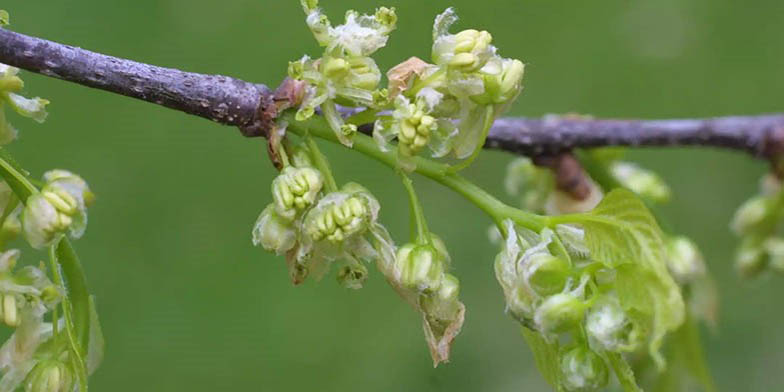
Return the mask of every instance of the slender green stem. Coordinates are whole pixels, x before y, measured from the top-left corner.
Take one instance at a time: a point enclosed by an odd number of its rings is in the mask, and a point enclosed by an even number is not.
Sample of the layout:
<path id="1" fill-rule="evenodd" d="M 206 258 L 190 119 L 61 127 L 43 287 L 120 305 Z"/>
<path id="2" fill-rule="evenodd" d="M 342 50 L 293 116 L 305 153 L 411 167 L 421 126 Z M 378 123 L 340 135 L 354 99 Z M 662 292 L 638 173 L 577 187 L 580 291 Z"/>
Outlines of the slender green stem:
<path id="1" fill-rule="evenodd" d="M 472 163 L 478 156 L 482 150 L 482 147 L 485 143 L 490 130 L 494 122 L 494 107 L 490 104 L 486 109 L 485 118 L 481 138 L 474 151 L 468 158 L 457 164 L 452 166 L 449 172 L 455 173 L 464 169 L 471 165 Z"/>
<path id="2" fill-rule="evenodd" d="M 346 123 L 351 124 L 358 125 L 356 126 L 373 123 L 376 119 L 379 110 L 373 109 L 366 109 L 362 111 L 351 116 L 346 119 Z"/>
<path id="3" fill-rule="evenodd" d="M 72 313 L 72 305 L 65 281 L 61 273 L 57 249 L 60 244 L 54 244 L 49 249 L 49 257 L 53 276 L 56 284 L 60 286 L 65 292 L 61 305 L 63 310 L 63 316 L 65 320 L 65 331 L 69 345 L 70 352 L 72 356 L 72 361 L 77 368 L 80 391 L 87 391 L 88 387 L 87 380 L 87 373 L 84 358 L 87 352 L 87 346 L 80 346 L 79 337 L 76 330 Z"/>
<path id="4" fill-rule="evenodd" d="M 417 244 L 423 245 L 432 243 L 430 232 L 427 226 L 426 219 L 421 204 L 418 199 L 411 179 L 404 173 L 401 170 L 399 173 L 402 179 L 403 184 L 409 197 L 409 201 L 412 214 L 416 227 L 417 236 L 416 239 Z"/>
<path id="5" fill-rule="evenodd" d="M 326 190 L 333 193 L 339 189 L 335 180 L 328 162 L 326 158 L 320 150 L 316 142 L 310 135 L 306 133 L 304 139 L 307 145 L 316 168 L 324 175 Z"/>
<path id="6" fill-rule="evenodd" d="M 511 219 L 517 224 L 537 232 L 548 226 L 547 217 L 526 212 L 509 206 L 458 174 L 449 172 L 449 166 L 421 157 L 412 157 L 416 167 L 415 172 L 431 179 L 451 189 L 471 202 L 481 209 L 491 217 L 503 233 L 505 230 L 503 224 L 504 219 Z M 286 112 L 281 116 L 290 123 L 289 131 L 300 136 L 310 135 L 324 139 L 334 143 L 340 143 L 323 118 L 315 117 L 305 122 L 296 122 L 291 112 Z M 394 151 L 384 151 L 380 150 L 373 139 L 363 134 L 356 134 L 353 138 L 353 149 L 394 169 L 398 168 L 397 159 Z"/>
<path id="7" fill-rule="evenodd" d="M 18 167 L 5 150 L 0 150 L 0 170 L 3 177 L 20 200 L 26 202 L 27 197 L 33 194 L 38 193 L 38 189 L 34 186 L 24 173 L 22 169 Z"/>

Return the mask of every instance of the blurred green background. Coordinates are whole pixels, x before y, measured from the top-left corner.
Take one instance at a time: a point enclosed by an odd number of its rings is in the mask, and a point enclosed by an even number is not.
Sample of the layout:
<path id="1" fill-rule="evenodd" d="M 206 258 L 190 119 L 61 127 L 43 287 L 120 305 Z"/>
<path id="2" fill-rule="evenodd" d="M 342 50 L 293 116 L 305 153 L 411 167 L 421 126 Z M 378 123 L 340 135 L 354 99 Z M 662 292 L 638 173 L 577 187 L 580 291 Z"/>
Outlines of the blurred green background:
<path id="1" fill-rule="evenodd" d="M 346 291 L 329 278 L 292 288 L 283 261 L 251 246 L 250 229 L 257 215 L 270 200 L 269 183 L 275 173 L 267 160 L 262 139 L 243 139 L 236 130 L 153 105 L 24 72 L 28 94 L 50 98 L 50 119 L 42 126 L 13 116 L 22 138 L 10 148 L 20 162 L 37 175 L 54 166 L 74 170 L 86 178 L 98 196 L 86 237 L 76 243 L 98 304 L 107 343 L 105 362 L 92 379 L 95 391 L 323 390 L 328 391 L 547 391 L 512 320 L 503 314 L 503 301 L 491 267 L 496 249 L 485 239 L 489 220 L 460 198 L 425 180 L 416 179 L 432 228 L 448 242 L 468 310 L 466 324 L 455 345 L 451 363 L 433 370 L 417 315 L 401 302 L 376 271 L 362 291 Z M 377 59 L 386 68 L 412 55 L 429 56 L 431 19 L 452 4 L 463 18 L 457 27 L 490 29 L 502 54 L 527 62 L 526 90 L 510 114 L 535 116 L 551 113 L 579 112 L 601 116 L 660 118 L 760 113 L 781 110 L 784 81 L 784 2 L 777 0 L 610 0 L 590 1 L 515 0 L 449 1 L 391 0 L 384 2 L 322 1 L 335 20 L 349 7 L 367 11 L 379 5 L 397 6 L 401 26 Z M 5 1 L 13 30 L 121 57 L 203 73 L 219 73 L 274 85 L 283 78 L 288 60 L 319 52 L 304 24 L 298 0 L 135 0 L 29 1 Z M 631 157 L 661 172 L 670 182 L 677 196 L 662 212 L 671 225 L 699 242 L 719 283 L 722 305 L 719 331 L 705 336 L 710 363 L 722 391 L 774 391 L 784 384 L 783 276 L 769 276 L 753 282 L 740 281 L 732 269 L 732 252 L 736 242 L 727 228 L 732 211 L 753 192 L 766 165 L 739 153 L 689 149 L 632 152 Z M 368 186 L 382 201 L 381 218 L 397 238 L 407 238 L 407 205 L 401 188 L 388 169 L 331 145 L 327 150 L 341 181 L 356 180 Z M 502 173 L 510 156 L 488 151 L 467 173 L 494 194 L 502 194 Z"/>

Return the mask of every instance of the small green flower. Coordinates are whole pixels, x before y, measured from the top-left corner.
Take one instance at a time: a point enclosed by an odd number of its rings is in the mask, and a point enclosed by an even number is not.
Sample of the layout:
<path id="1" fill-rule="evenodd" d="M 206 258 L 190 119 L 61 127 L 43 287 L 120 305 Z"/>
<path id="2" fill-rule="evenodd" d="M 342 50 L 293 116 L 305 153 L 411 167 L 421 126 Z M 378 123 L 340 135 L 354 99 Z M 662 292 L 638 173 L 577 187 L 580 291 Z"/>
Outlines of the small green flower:
<path id="1" fill-rule="evenodd" d="M 428 293 L 436 291 L 440 286 L 443 278 L 445 267 L 445 262 L 442 258 L 440 252 L 430 245 L 407 244 L 399 249 L 397 253 L 396 266 L 400 284 L 407 289 Z"/>
<path id="2" fill-rule="evenodd" d="M 299 214 L 311 206 L 315 201 L 323 185 L 324 180 L 322 175 L 318 170 L 308 167 L 297 168 L 295 167 L 286 167 L 281 172 L 273 181 L 272 186 L 272 193 L 276 212 L 281 218 L 292 220 Z"/>
<path id="3" fill-rule="evenodd" d="M 604 387 L 608 384 L 609 373 L 606 365 L 600 356 L 586 347 L 576 347 L 562 353 L 560 359 L 561 371 L 564 385 L 568 391 L 595 391 Z"/>
<path id="4" fill-rule="evenodd" d="M 252 231 L 252 241 L 255 246 L 261 245 L 265 250 L 273 252 L 279 255 L 284 254 L 295 246 L 297 238 L 297 233 L 293 222 L 282 217 L 277 214 L 275 205 L 269 204 L 264 210 L 257 219 Z"/>
<path id="5" fill-rule="evenodd" d="M 525 274 L 529 285 L 538 294 L 544 297 L 556 294 L 562 291 L 567 284 L 567 280 L 571 273 L 571 267 L 567 261 L 561 258 L 545 253 L 538 253 L 530 257 L 525 263 Z"/>
<path id="6" fill-rule="evenodd" d="M 47 360 L 39 363 L 31 372 L 29 378 L 25 391 L 28 392 L 72 392 L 75 386 L 75 381 L 74 372 L 64 362 L 56 360 Z"/>
<path id="7" fill-rule="evenodd" d="M 756 196 L 745 202 L 737 211 L 734 216 L 731 227 L 737 234 L 741 235 L 748 234 L 757 229 L 762 222 L 768 218 L 771 211 L 771 198 L 764 196 Z"/>
<path id="8" fill-rule="evenodd" d="M 0 64 L 0 144 L 8 144 L 16 138 L 17 134 L 17 130 L 6 120 L 5 115 L 4 106 L 8 105 L 16 112 L 25 117 L 31 118 L 39 123 L 44 121 L 47 115 L 45 108 L 49 101 L 38 97 L 31 99 L 15 94 L 23 89 L 25 83 L 17 76 L 19 69 L 4 64 Z"/>
<path id="9" fill-rule="evenodd" d="M 697 278 L 705 276 L 706 272 L 705 264 L 701 254 L 696 244 L 688 238 L 683 236 L 672 237 L 667 240 L 667 247 L 668 253 L 667 264 L 670 271 L 674 278 L 681 284 L 692 282 Z"/>
<path id="10" fill-rule="evenodd" d="M 631 326 L 630 321 L 621 306 L 616 296 L 607 296 L 590 310 L 586 317 L 586 330 L 592 347 L 603 350 L 612 351 L 616 352 L 621 350 L 628 351 L 634 350 L 640 342 L 631 341 Z"/>
<path id="11" fill-rule="evenodd" d="M 652 171 L 644 169 L 635 164 L 628 162 L 618 161 L 611 164 L 609 169 L 612 176 L 624 186 L 642 197 L 658 203 L 663 203 L 668 201 L 672 195 L 669 187 L 662 178 Z"/>
<path id="12" fill-rule="evenodd" d="M 32 247 L 39 249 L 50 245 L 57 241 L 61 235 L 67 233 L 74 238 L 80 238 L 86 229 L 87 221 L 87 204 L 93 200 L 94 196 L 82 178 L 64 170 L 54 170 L 44 174 L 46 183 L 39 193 L 36 193 L 29 197 L 22 212 L 22 227 L 25 237 Z"/>

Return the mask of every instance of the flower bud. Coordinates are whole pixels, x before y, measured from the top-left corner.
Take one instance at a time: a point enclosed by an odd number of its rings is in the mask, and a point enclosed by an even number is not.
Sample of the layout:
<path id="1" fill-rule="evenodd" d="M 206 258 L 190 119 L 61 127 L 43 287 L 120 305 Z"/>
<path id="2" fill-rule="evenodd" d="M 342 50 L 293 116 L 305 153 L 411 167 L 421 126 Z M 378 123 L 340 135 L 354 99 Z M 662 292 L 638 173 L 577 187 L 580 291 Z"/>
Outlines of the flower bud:
<path id="1" fill-rule="evenodd" d="M 528 283 L 535 292 L 541 296 L 545 297 L 559 293 L 564 289 L 571 271 L 569 264 L 566 260 L 546 253 L 533 254 L 526 262 L 526 266 L 527 276 Z"/>
<path id="2" fill-rule="evenodd" d="M 610 167 L 611 175 L 624 186 L 641 196 L 657 202 L 666 202 L 670 199 L 671 191 L 665 182 L 657 175 L 653 172 L 642 168 L 634 164 L 627 162 L 615 162 Z"/>
<path id="3" fill-rule="evenodd" d="M 375 90 L 381 79 L 381 72 L 374 60 L 368 57 L 350 57 L 347 59 L 348 73 L 347 83 L 349 87 L 365 90 Z"/>
<path id="4" fill-rule="evenodd" d="M 430 295 L 423 295 L 422 301 L 423 311 L 437 319 L 447 320 L 453 318 L 455 313 L 459 310 L 460 303 L 458 299 L 459 295 L 459 280 L 452 274 L 444 273 L 438 290 Z"/>
<path id="5" fill-rule="evenodd" d="M 344 287 L 350 289 L 362 289 L 364 281 L 368 278 L 368 271 L 367 267 L 359 263 L 349 265 L 345 265 L 338 270 L 337 281 Z"/>
<path id="6" fill-rule="evenodd" d="M 769 257 L 769 264 L 771 269 L 780 273 L 784 273 L 784 239 L 777 237 L 773 237 L 766 240 L 763 245 Z"/>
<path id="7" fill-rule="evenodd" d="M 738 234 L 746 234 L 754 230 L 767 216 L 770 210 L 770 204 L 769 199 L 761 196 L 757 196 L 745 202 L 737 211 L 731 224 L 731 228 Z"/>
<path id="8" fill-rule="evenodd" d="M 404 287 L 422 292 L 430 293 L 436 290 L 440 287 L 444 273 L 444 267 L 442 259 L 438 251 L 433 247 L 429 245 L 425 245 L 407 244 L 399 249 L 396 256 L 395 265 L 399 281 Z"/>
<path id="9" fill-rule="evenodd" d="M 280 256 L 293 248 L 296 243 L 297 235 L 292 222 L 279 216 L 274 206 L 270 203 L 264 210 L 257 219 L 252 231 L 252 241 L 255 246 L 261 245 L 265 250 L 274 252 Z"/>
<path id="10" fill-rule="evenodd" d="M 348 75 L 349 69 L 349 65 L 347 61 L 341 58 L 324 58 L 321 63 L 322 67 L 322 71 L 327 78 L 334 79 L 339 79 L 344 77 Z"/>
<path id="11" fill-rule="evenodd" d="M 735 263 L 735 268 L 743 278 L 753 278 L 760 274 L 766 267 L 768 263 L 768 258 L 764 249 L 757 239 L 753 238 L 749 238 L 744 240 L 737 252 Z"/>
<path id="12" fill-rule="evenodd" d="M 618 302 L 617 298 L 613 297 L 611 300 L 604 301 L 591 309 L 586 317 L 586 330 L 592 347 L 610 351 L 617 351 L 623 346 L 627 344 L 628 338 L 626 335 L 629 322 L 624 311 Z"/>
<path id="13" fill-rule="evenodd" d="M 370 206 L 370 199 L 358 194 L 353 194 L 345 192 L 335 192 L 322 199 L 317 206 L 309 212 L 305 219 L 305 231 L 313 241 L 327 240 L 334 244 L 338 244 L 351 237 L 366 230 L 371 221 L 375 219 L 375 213 Z"/>
<path id="14" fill-rule="evenodd" d="M 65 213 L 57 209 L 50 201 L 51 197 L 48 198 L 41 193 L 37 193 L 29 197 L 22 214 L 23 231 L 27 240 L 33 248 L 40 249 L 53 244 L 66 229 L 71 222 L 71 218 Z"/>
<path id="15" fill-rule="evenodd" d="M 37 365 L 30 374 L 29 381 L 26 387 L 26 392 L 71 392 L 74 387 L 74 381 L 73 374 L 65 364 L 59 361 L 45 361 Z"/>
<path id="16" fill-rule="evenodd" d="M 20 325 L 21 319 L 19 316 L 18 302 L 15 294 L 7 293 L 9 294 L 0 294 L 1 300 L 0 299 L 2 318 L 2 322 L 11 327 L 16 327 Z"/>
<path id="17" fill-rule="evenodd" d="M 669 238 L 667 245 L 668 253 L 667 264 L 670 271 L 679 283 L 688 283 L 705 274 L 705 267 L 704 262 L 699 250 L 694 242 L 683 236 Z"/>
<path id="18" fill-rule="evenodd" d="M 482 71 L 482 76 L 484 80 L 484 94 L 476 95 L 469 97 L 475 102 L 481 105 L 498 104 L 506 104 L 517 98 L 522 90 L 522 81 L 524 74 L 524 65 L 521 61 L 514 59 L 503 59 L 498 61 L 500 62 L 500 72 L 488 73 Z"/>
<path id="19" fill-rule="evenodd" d="M 561 353 L 560 362 L 561 371 L 563 378 L 563 383 L 568 391 L 594 391 L 602 388 L 606 386 L 608 382 L 608 369 L 602 358 L 597 354 L 586 347 L 577 347 Z"/>
<path id="20" fill-rule="evenodd" d="M 12 249 L 0 253 L 0 273 L 10 273 L 15 266 L 20 256 L 20 251 L 16 249 Z"/>
<path id="21" fill-rule="evenodd" d="M 548 298 L 540 305 L 535 314 L 534 320 L 540 331 L 545 332 L 553 332 L 558 333 L 567 331 L 577 326 L 582 322 L 586 306 L 584 302 L 577 298 L 571 293 L 555 294 Z"/>
<path id="22" fill-rule="evenodd" d="M 323 185 L 323 177 L 320 172 L 312 168 L 307 167 L 301 168 L 287 167 L 282 170 L 280 175 L 272 182 L 272 190 L 276 213 L 284 219 L 293 220 L 299 212 L 301 212 L 312 205 L 315 201 L 317 196 Z"/>
<path id="23" fill-rule="evenodd" d="M 396 28 L 396 24 L 398 19 L 395 8 L 380 7 L 376 10 L 375 17 L 379 24 L 385 28 L 385 30 L 390 31 L 390 32 Z"/>

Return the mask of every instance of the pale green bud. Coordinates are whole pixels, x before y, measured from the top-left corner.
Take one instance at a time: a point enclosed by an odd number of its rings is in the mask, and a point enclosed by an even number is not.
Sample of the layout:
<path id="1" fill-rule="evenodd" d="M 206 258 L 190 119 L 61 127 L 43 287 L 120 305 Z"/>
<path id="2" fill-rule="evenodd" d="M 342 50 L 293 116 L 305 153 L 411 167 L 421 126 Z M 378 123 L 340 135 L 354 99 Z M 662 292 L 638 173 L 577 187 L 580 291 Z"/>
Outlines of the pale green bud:
<path id="1" fill-rule="evenodd" d="M 537 309 L 533 319 L 541 332 L 553 332 L 558 333 L 567 331 L 576 327 L 582 322 L 587 305 L 581 300 L 570 293 L 563 293 L 554 295 L 546 299 Z"/>
<path id="2" fill-rule="evenodd" d="M 28 198 L 26 205 L 22 212 L 22 221 L 24 236 L 33 248 L 40 249 L 53 244 L 68 227 L 71 218 L 57 209 L 42 193 L 36 193 Z"/>
<path id="3" fill-rule="evenodd" d="M 384 27 L 386 31 L 391 31 L 395 29 L 398 18 L 394 7 L 390 8 L 385 7 L 381 7 L 376 10 L 375 19 Z"/>
<path id="4" fill-rule="evenodd" d="M 746 234 L 754 230 L 768 215 L 770 211 L 770 203 L 769 199 L 761 196 L 757 196 L 745 202 L 737 211 L 731 224 L 731 228 L 738 234 Z"/>
<path id="5" fill-rule="evenodd" d="M 0 253 L 0 273 L 10 273 L 16 265 L 17 262 L 20 256 L 20 251 L 16 249 L 12 249 Z"/>
<path id="6" fill-rule="evenodd" d="M 422 292 L 428 293 L 436 291 L 440 287 L 444 273 L 444 264 L 438 251 L 433 247 L 429 245 L 425 245 L 407 244 L 398 250 L 396 257 L 395 265 L 400 284 L 404 287 Z"/>
<path id="7" fill-rule="evenodd" d="M 527 277 L 528 283 L 535 292 L 541 296 L 545 297 L 562 292 L 566 284 L 571 271 L 569 263 L 564 259 L 549 254 L 539 253 L 531 256 L 526 262 L 526 270 L 531 271 Z"/>
<path id="8" fill-rule="evenodd" d="M 678 236 L 669 239 L 667 245 L 668 253 L 667 264 L 670 271 L 679 283 L 688 283 L 705 274 L 705 265 L 701 254 L 695 243 L 686 237 Z"/>
<path id="9" fill-rule="evenodd" d="M 452 274 L 444 273 L 438 290 L 430 294 L 424 294 L 420 297 L 422 302 L 423 310 L 429 315 L 437 319 L 445 320 L 452 319 L 460 307 L 459 296 L 459 280 Z"/>
<path id="10" fill-rule="evenodd" d="M 10 17 L 7 11 L 3 10 L 0 10 L 0 27 L 2 27 L 8 25 L 10 22 Z"/>
<path id="11" fill-rule="evenodd" d="M 1 310 L 3 323 L 10 327 L 16 327 L 20 325 L 21 319 L 19 316 L 18 302 L 15 294 L 1 294 L 2 300 L 0 301 L 2 309 Z"/>
<path id="12" fill-rule="evenodd" d="M 780 273 L 784 273 L 784 239 L 777 237 L 773 237 L 766 240 L 763 245 L 768 254 L 769 258 L 769 264 L 772 269 Z"/>
<path id="13" fill-rule="evenodd" d="M 593 347 L 611 351 L 617 351 L 628 343 L 628 330 L 629 322 L 624 311 L 615 297 L 592 308 L 586 317 L 586 331 Z"/>
<path id="14" fill-rule="evenodd" d="M 305 230 L 313 241 L 327 240 L 335 244 L 340 243 L 348 238 L 366 230 L 372 217 L 366 201 L 361 197 L 339 193 L 329 195 L 322 200 L 323 204 L 311 211 L 305 219 Z"/>
<path id="15" fill-rule="evenodd" d="M 606 365 L 600 356 L 586 347 L 577 347 L 561 353 L 560 358 L 560 368 L 564 385 L 568 391 L 595 391 L 605 387 L 608 383 L 608 377 L 609 373 Z"/>
<path id="16" fill-rule="evenodd" d="M 318 8 L 319 1 L 317 0 L 301 0 L 301 4 L 305 13 L 309 13 Z"/>
<path id="17" fill-rule="evenodd" d="M 340 268 L 337 277 L 337 281 L 344 287 L 350 289 L 362 289 L 364 281 L 368 278 L 368 270 L 366 266 L 356 263 L 357 264 L 346 265 Z"/>
<path id="18" fill-rule="evenodd" d="M 341 58 L 324 58 L 321 63 L 324 75 L 328 78 L 333 79 L 339 79 L 347 76 L 350 68 L 349 63 L 345 60 Z"/>
<path id="19" fill-rule="evenodd" d="M 666 202 L 670 199 L 671 193 L 670 189 L 666 183 L 657 175 L 653 172 L 642 168 L 634 164 L 627 162 L 614 162 L 610 168 L 611 174 L 625 187 L 631 190 L 641 196 L 657 202 Z"/>
<path id="20" fill-rule="evenodd" d="M 300 213 L 312 205 L 315 201 L 323 185 L 323 176 L 318 170 L 308 167 L 297 168 L 295 167 L 287 167 L 282 170 L 280 175 L 272 182 L 272 193 L 276 211 L 279 216 L 285 219 L 292 220 Z"/>
<path id="21" fill-rule="evenodd" d="M 521 61 L 514 59 L 496 59 L 495 61 L 500 64 L 500 71 L 496 70 L 492 72 L 484 72 L 484 68 L 481 74 L 484 82 L 484 94 L 470 96 L 471 100 L 481 105 L 498 104 L 496 105 L 506 104 L 516 99 L 522 90 L 522 81 L 524 74 L 524 65 Z"/>
<path id="22" fill-rule="evenodd" d="M 266 250 L 281 255 L 292 249 L 296 243 L 297 234 L 292 222 L 279 216 L 276 212 L 276 208 L 270 203 L 264 210 L 257 219 L 252 231 L 252 241 L 255 246 L 261 245 Z"/>
<path id="23" fill-rule="evenodd" d="M 74 388 L 74 381 L 73 372 L 63 363 L 59 361 L 45 361 L 37 365 L 30 374 L 29 381 L 25 390 L 27 392 L 71 392 Z"/>
<path id="24" fill-rule="evenodd" d="M 768 263 L 768 259 L 761 243 L 756 238 L 748 238 L 741 244 L 736 255 L 735 266 L 740 275 L 746 278 L 752 278 L 760 274 L 766 267 Z"/>
<path id="25" fill-rule="evenodd" d="M 374 60 L 368 57 L 350 57 L 347 59 L 348 73 L 347 84 L 351 87 L 364 90 L 375 90 L 381 79 L 381 72 Z"/>

